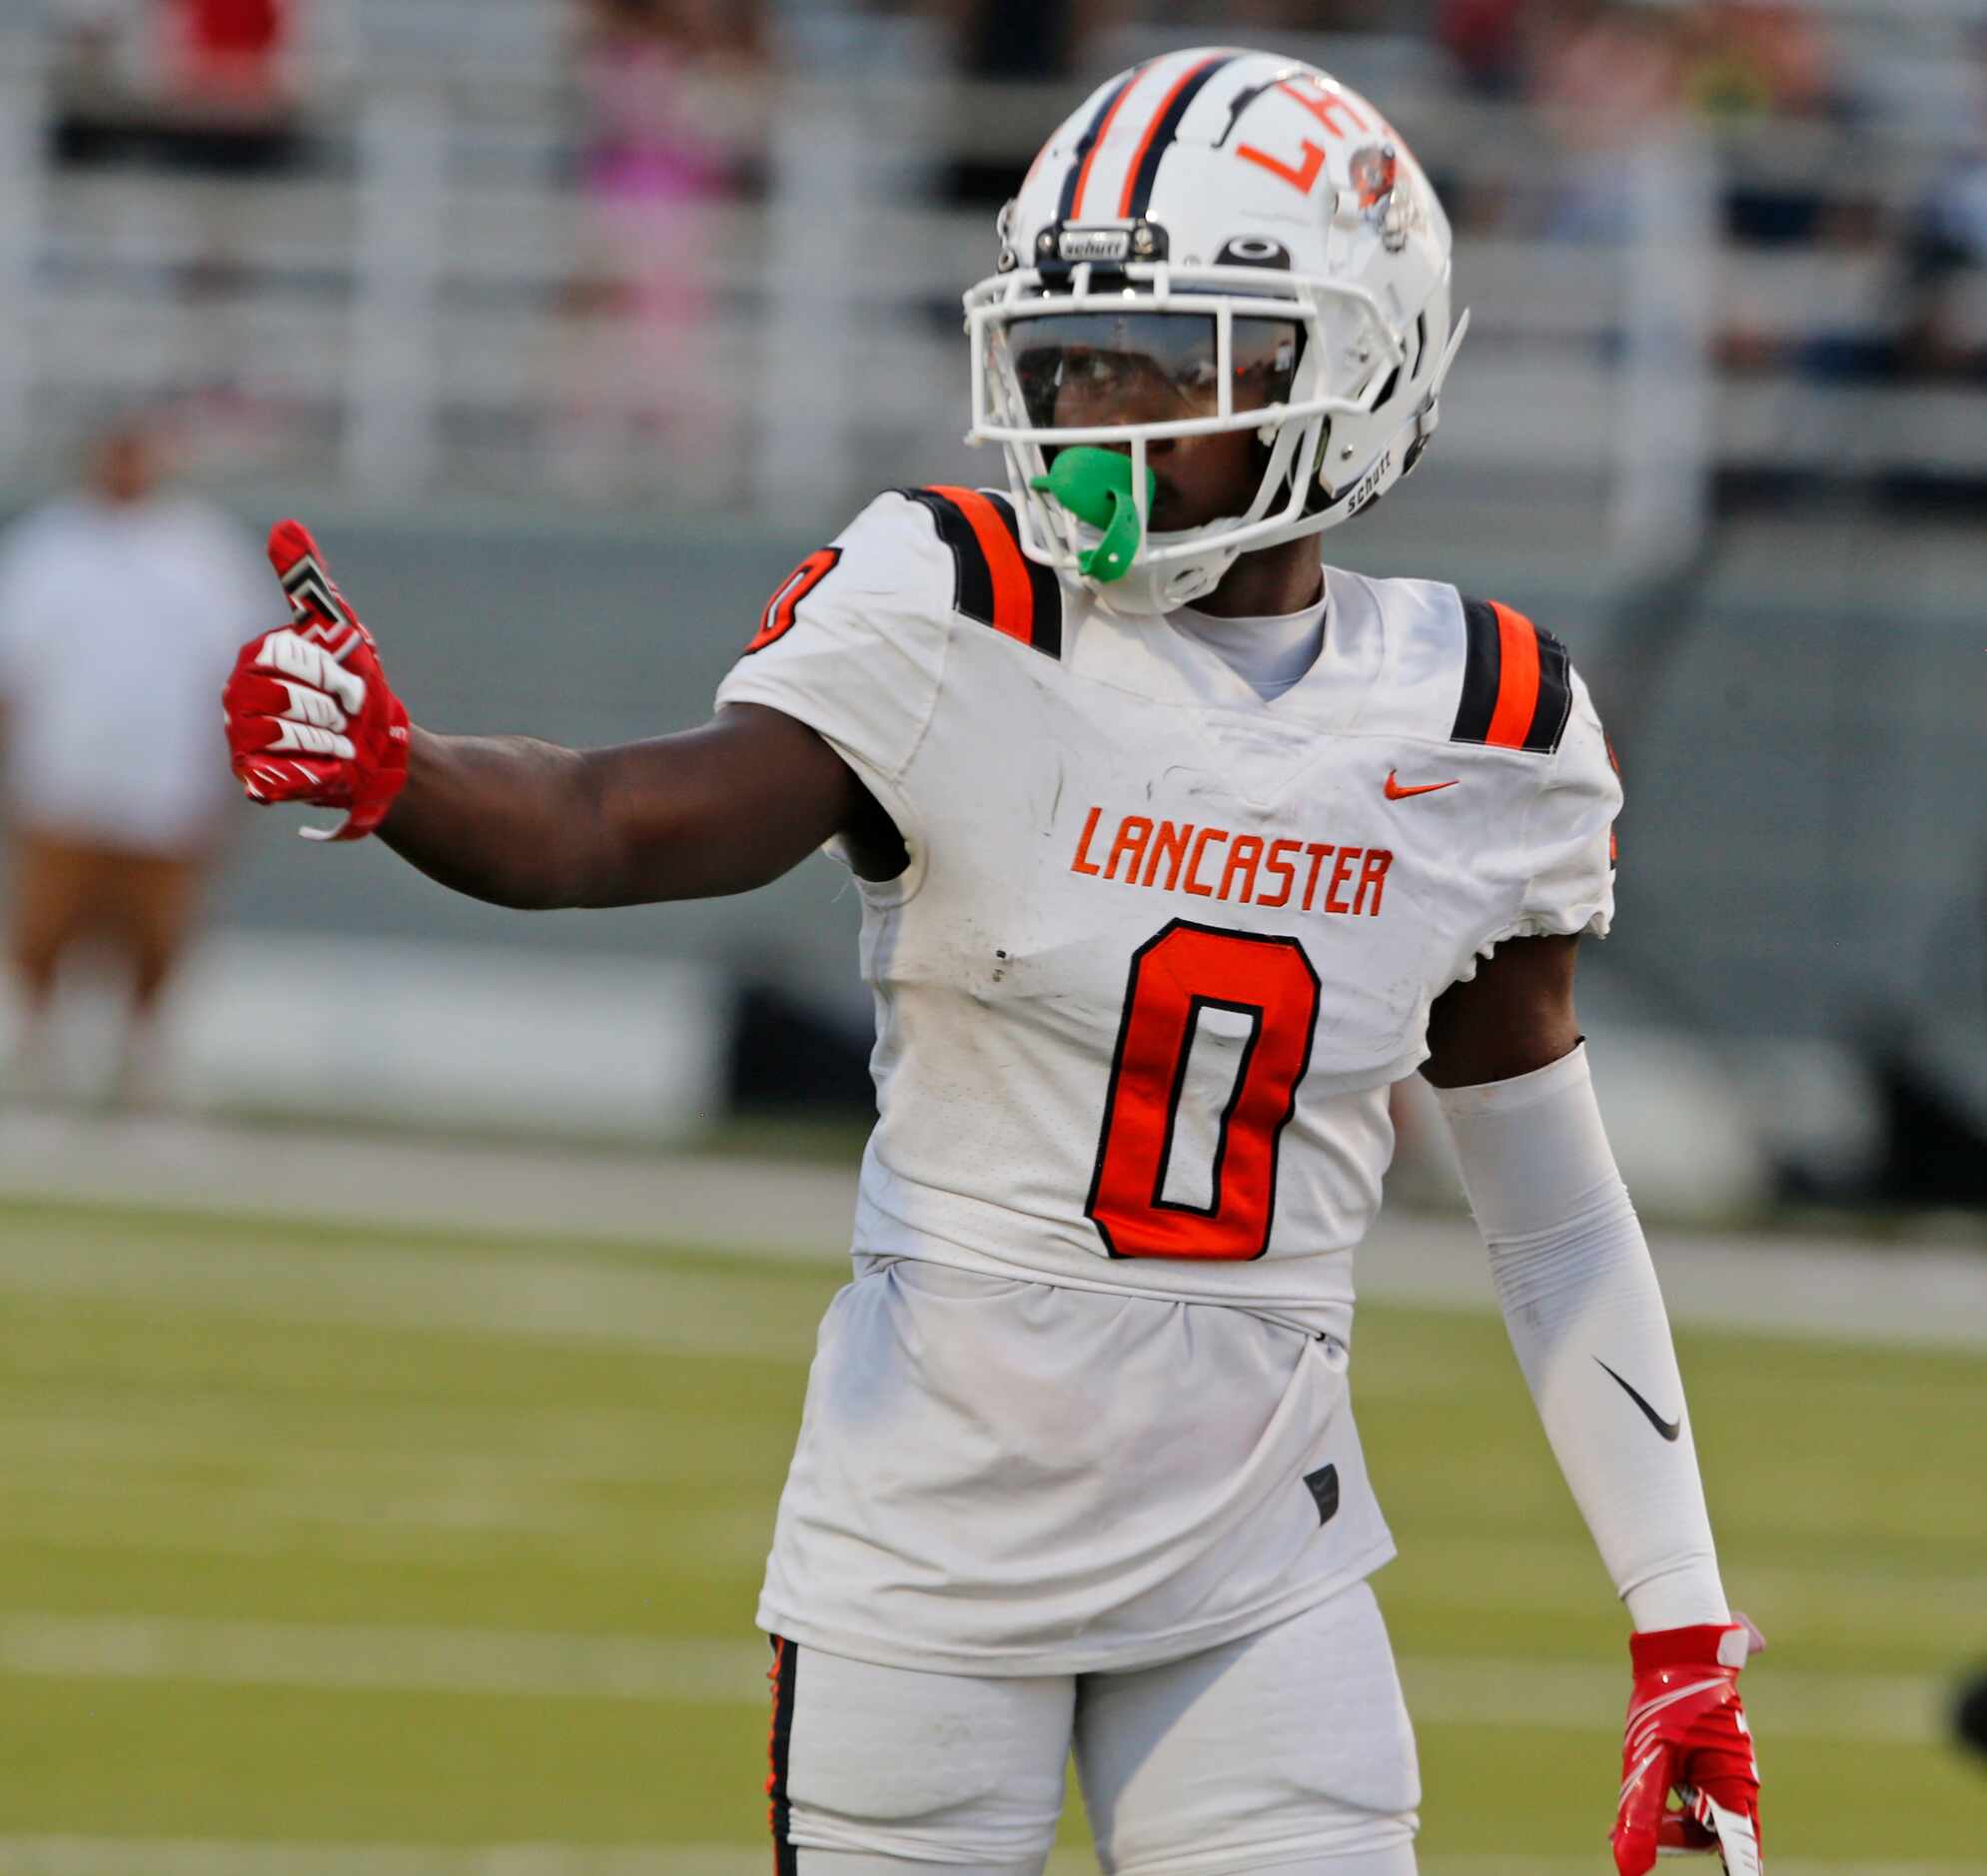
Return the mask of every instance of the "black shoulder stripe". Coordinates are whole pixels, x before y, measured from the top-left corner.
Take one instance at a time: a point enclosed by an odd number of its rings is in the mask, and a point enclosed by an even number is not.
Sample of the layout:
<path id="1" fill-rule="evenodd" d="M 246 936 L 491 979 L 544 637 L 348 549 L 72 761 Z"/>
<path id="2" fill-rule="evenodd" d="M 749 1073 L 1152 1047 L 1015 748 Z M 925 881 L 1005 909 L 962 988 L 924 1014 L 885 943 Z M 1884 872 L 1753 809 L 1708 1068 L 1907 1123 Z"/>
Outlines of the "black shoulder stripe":
<path id="1" fill-rule="evenodd" d="M 1511 608 L 1465 596 L 1462 601 L 1466 630 L 1465 673 L 1452 739 L 1547 754 L 1557 751 L 1570 711 L 1572 687 L 1569 657 L 1562 642 Z"/>
<path id="2" fill-rule="evenodd" d="M 953 606 L 961 614 L 1058 659 L 1062 655 L 1063 603 L 1061 586 L 1052 570 L 1029 559 L 1021 545 L 1019 524 L 1011 502 L 997 493 L 952 486 L 897 489 L 932 515 L 941 539 L 952 552 L 955 570 Z"/>
<path id="3" fill-rule="evenodd" d="M 951 550 L 955 566 L 954 608 L 981 623 L 992 625 L 995 615 L 992 571 L 969 519 L 952 500 L 929 487 L 902 487 L 896 492 L 925 507 L 933 516 L 940 536 Z"/>
<path id="4" fill-rule="evenodd" d="M 1487 741 L 1496 703 L 1501 675 L 1500 633 L 1494 610 L 1488 601 L 1466 597 L 1462 601 L 1467 634 L 1466 664 L 1461 699 L 1452 732 L 1452 740 L 1480 743 Z"/>
<path id="5" fill-rule="evenodd" d="M 1011 537 L 1026 569 L 1032 596 L 1030 645 L 1053 658 L 1060 659 L 1063 651 L 1063 590 L 1060 580 L 1052 569 L 1029 558 L 1021 544 L 1019 521 L 1008 497 L 990 491 L 988 499 Z"/>
<path id="6" fill-rule="evenodd" d="M 1538 640 L 1539 676 L 1537 705 L 1522 747 L 1535 752 L 1554 753 L 1558 747 L 1569 717 L 1572 695 L 1570 659 L 1565 646 L 1557 637 L 1542 628 L 1535 628 Z"/>
<path id="7" fill-rule="evenodd" d="M 1143 217 L 1147 211 L 1163 157 L 1172 145 L 1187 112 L 1206 85 L 1221 71 L 1242 55 L 1232 54 L 1208 60 L 1176 92 L 1152 132 L 1134 180 L 1130 204 L 1130 215 L 1135 218 Z"/>

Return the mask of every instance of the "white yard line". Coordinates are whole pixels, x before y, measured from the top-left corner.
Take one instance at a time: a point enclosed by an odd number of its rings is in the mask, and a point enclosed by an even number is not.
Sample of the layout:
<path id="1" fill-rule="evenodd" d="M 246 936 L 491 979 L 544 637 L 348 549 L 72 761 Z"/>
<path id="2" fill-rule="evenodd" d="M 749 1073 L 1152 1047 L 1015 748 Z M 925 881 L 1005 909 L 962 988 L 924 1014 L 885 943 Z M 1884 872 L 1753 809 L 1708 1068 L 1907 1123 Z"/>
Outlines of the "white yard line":
<path id="1" fill-rule="evenodd" d="M 1423 1723 L 1459 1725 L 1505 1724 L 1553 1730 L 1614 1729 L 1625 1694 L 1625 1669 L 1608 1662 L 1406 1655 L 1399 1664 L 1412 1715 Z M 1944 1739 L 1952 1690 L 1929 1677 L 1779 1668 L 1763 1663 L 1747 1676 L 1746 1700 L 1765 1737 L 1917 1744 Z"/>
<path id="2" fill-rule="evenodd" d="M 81 1483 L 34 1499 L 10 1489 L 3 1518 L 8 1541 L 153 1555 L 336 1558 L 348 1561 L 419 1563 L 457 1558 L 494 1537 L 546 1561 L 583 1551 L 588 1567 L 654 1569 L 666 1553 L 673 1572 L 720 1580 L 757 1573 L 764 1564 L 773 1524 L 770 1502 L 667 1513 L 666 1541 L 658 1532 L 657 1514 L 624 1516 L 559 1505 L 520 1505 L 471 1491 L 386 1497 L 315 1496 L 306 1481 L 295 1486 L 250 1494 L 203 1490 L 191 1511 L 185 1491 L 170 1484 L 114 1492 Z"/>
<path id="3" fill-rule="evenodd" d="M 567 1699 L 586 1698 L 689 1704 L 759 1704 L 765 1700 L 768 1651 L 764 1642 L 682 1640 L 423 1627 L 312 1626 L 142 1617 L 87 1617 L 0 1613 L 0 1672 L 38 1678 L 164 1682 Z"/>
<path id="4" fill-rule="evenodd" d="M 411 1143 L 330 1133 L 265 1132 L 217 1123 L 143 1125 L 0 1114 L 0 1195 L 270 1216 L 287 1219 L 656 1244 L 675 1242 L 834 1265 L 846 1257 L 855 1168 L 677 1155 L 642 1156 Z M 1831 1238 L 1702 1235 L 1658 1229 L 1651 1235 L 1673 1317 L 1690 1325 L 1987 1349 L 1987 1246 L 1956 1240 L 1953 1244 L 1868 1246 Z M 1382 1219 L 1359 1260 L 1362 1295 L 1435 1307 L 1492 1307 L 1483 1253 L 1467 1220 L 1411 1215 Z"/>
<path id="5" fill-rule="evenodd" d="M 1591 1856 L 1476 1855 L 1430 1857 L 1421 1860 L 1420 1876 L 1601 1876 L 1614 1868 L 1604 1845 Z M 1982 1876 L 1987 1867 L 1980 1862 L 1785 1859 L 1775 1856 L 1768 1866 L 1770 1876 Z M 1721 1866 L 1713 1859 L 1684 1856 L 1664 1859 L 1657 1867 L 1660 1876 L 1716 1876 Z M 1765 1824 L 1770 1833 L 1770 1815 Z"/>
<path id="6" fill-rule="evenodd" d="M 770 1854 L 764 1845 L 641 1844 L 600 1846 L 524 1843 L 435 1846 L 418 1844 L 127 1839 L 65 1836 L 0 1836 L 0 1871 L 7 1876 L 765 1876 Z M 1421 1876 L 1597 1876 L 1611 1868 L 1603 1848 L 1590 1856 L 1473 1855 L 1424 1857 Z M 1983 1876 L 1980 1862 L 1775 1859 L 1772 1876 Z M 1098 1865 L 1087 1851 L 1061 1851 L 1048 1861 L 1047 1876 L 1093 1876 Z M 1700 1872 L 1717 1867 L 1689 1860 L 1663 1865 L 1664 1869 Z"/>
<path id="7" fill-rule="evenodd" d="M 1883 1551 L 1775 1562 L 1734 1544 L 1743 1561 L 1727 1572 L 1743 1583 L 1739 1600 L 1778 1610 L 1783 1623 L 1803 1609 L 1858 1610 L 1857 1625 L 1883 1622 L 1886 1604 L 1900 1615 L 1900 1629 L 1913 1633 L 1933 1618 L 1949 1623 L 1954 1633 L 1987 1632 L 1987 1571 L 1977 1567 L 1954 1570 L 1931 1569 L 1907 1556 Z M 1411 1598 L 1416 1604 L 1492 1613 L 1553 1613 L 1564 1609 L 1572 1597 L 1592 1592 L 1606 1580 L 1592 1542 L 1583 1533 L 1549 1538 L 1521 1538 L 1504 1532 L 1470 1538 L 1445 1530 L 1440 1537 L 1441 1572 L 1416 1571 Z M 1384 1596 L 1398 1578 L 1391 1573 L 1379 1579 Z"/>
<path id="8" fill-rule="evenodd" d="M 278 1241 L 253 1253 L 147 1241 L 141 1232 L 112 1243 L 17 1231 L 0 1248 L 0 1291 L 143 1305 L 148 1312 L 357 1327 L 603 1342 L 678 1354 L 785 1360 L 810 1353 L 814 1323 L 812 1301 L 782 1312 L 746 1295 L 747 1273 L 709 1273 L 568 1258 L 385 1250 L 348 1243 L 334 1224 L 310 1235 L 312 1242 Z"/>
<path id="9" fill-rule="evenodd" d="M 0 1876 L 765 1876 L 771 1862 L 769 1846 L 666 1844 L 588 1846 L 539 1843 L 448 1845 L 127 1839 L 65 1836 L 0 1837 Z M 1049 1860 L 1046 1876 L 1094 1876 L 1098 1865 L 1088 1852 L 1060 1852 Z M 1944 1876 L 1928 1866 L 1900 1866 L 1885 1876 Z M 1831 1866 L 1826 1876 L 1857 1876 L 1848 1866 Z"/>
<path id="10" fill-rule="evenodd" d="M 220 1122 L 133 1122 L 85 1117 L 31 1115 L 0 1109 L 0 1195 L 364 1224 L 588 1237 L 625 1242 L 675 1241 L 831 1260 L 845 1256 L 853 1210 L 854 1167 L 659 1152 L 652 1156 L 514 1145 L 465 1146 L 326 1131 L 261 1130 Z"/>
<path id="11" fill-rule="evenodd" d="M 169 1682 L 561 1699 L 582 1698 L 685 1704 L 758 1704 L 765 1699 L 766 1650 L 754 1642 L 422 1627 L 365 1627 L 16 1613 L 0 1616 L 0 1672 L 37 1678 Z M 1621 1671 L 1611 1663 L 1410 1655 L 1400 1663 L 1412 1710 L 1423 1723 L 1610 1730 L 1623 1696 Z M 1850 1742 L 1927 1743 L 1940 1735 L 1947 1691 L 1930 1678 L 1762 1669 L 1752 1698 L 1772 1735 Z"/>
<path id="12" fill-rule="evenodd" d="M 0 1838 L 0 1871 L 6 1876 L 765 1876 L 771 1856 L 766 1846 L 678 1845 L 573 1846 L 550 1843 L 448 1845 L 123 1839 L 49 1836 Z"/>

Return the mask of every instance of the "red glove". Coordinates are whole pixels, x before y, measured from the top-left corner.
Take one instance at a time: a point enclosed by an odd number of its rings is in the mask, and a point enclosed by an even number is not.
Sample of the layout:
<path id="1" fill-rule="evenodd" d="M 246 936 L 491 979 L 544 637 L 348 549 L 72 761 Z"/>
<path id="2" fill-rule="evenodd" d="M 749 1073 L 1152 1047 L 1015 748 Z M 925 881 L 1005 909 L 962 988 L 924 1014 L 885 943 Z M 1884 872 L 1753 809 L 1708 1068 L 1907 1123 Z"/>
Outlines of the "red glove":
<path id="1" fill-rule="evenodd" d="M 309 531 L 292 519 L 273 528 L 267 550 L 293 610 L 294 625 L 263 634 L 244 646 L 222 696 L 234 772 L 250 799 L 261 804 L 293 800 L 349 809 L 348 818 L 337 830 L 301 829 L 308 839 L 357 839 L 375 830 L 406 781 L 410 740 L 409 715 L 386 681 L 374 640 L 332 581 Z"/>
<path id="2" fill-rule="evenodd" d="M 1720 1852 L 1730 1876 L 1755 1876 L 1759 1869 L 1759 1781 L 1753 1745 L 1735 1683 L 1745 1659 L 1765 1644 L 1757 1629 L 1741 1615 L 1732 1622 L 1636 1633 L 1630 1643 L 1634 1679 L 1627 1713 L 1621 1788 L 1616 1822 L 1610 1837 L 1619 1876 L 1642 1876 L 1653 1867 L 1659 1848 Z M 1671 1811 L 1666 1802 L 1673 1786 L 1683 1808 Z"/>

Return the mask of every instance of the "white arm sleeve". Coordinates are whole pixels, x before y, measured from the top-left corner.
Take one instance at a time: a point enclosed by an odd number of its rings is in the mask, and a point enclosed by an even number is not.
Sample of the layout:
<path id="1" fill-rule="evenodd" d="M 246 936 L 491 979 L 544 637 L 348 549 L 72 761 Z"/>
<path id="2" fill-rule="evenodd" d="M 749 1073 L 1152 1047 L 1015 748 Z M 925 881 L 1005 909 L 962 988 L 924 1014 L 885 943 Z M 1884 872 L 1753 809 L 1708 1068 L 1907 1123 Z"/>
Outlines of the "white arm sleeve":
<path id="1" fill-rule="evenodd" d="M 1468 1196 L 1487 1245 L 1509 1336 L 1559 1466 L 1638 1631 L 1729 1620 L 1667 1318 L 1643 1233 L 1607 1145 L 1582 1044 L 1553 1065 L 1506 1081 L 1437 1092 L 1454 1136 Z"/>

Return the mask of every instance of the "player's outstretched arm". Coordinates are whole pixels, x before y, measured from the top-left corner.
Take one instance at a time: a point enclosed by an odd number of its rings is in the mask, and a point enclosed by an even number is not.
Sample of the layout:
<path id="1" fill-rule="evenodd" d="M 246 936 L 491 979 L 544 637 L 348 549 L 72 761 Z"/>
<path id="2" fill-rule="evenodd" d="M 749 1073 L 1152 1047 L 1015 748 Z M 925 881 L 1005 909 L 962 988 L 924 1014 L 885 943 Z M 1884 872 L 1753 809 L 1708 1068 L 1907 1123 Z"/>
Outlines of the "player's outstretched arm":
<path id="1" fill-rule="evenodd" d="M 812 729 L 772 709 L 736 704 L 699 728 L 634 744 L 579 752 L 520 737 L 474 738 L 414 731 L 407 782 L 378 831 L 387 844 L 443 885 L 497 903 L 526 909 L 623 905 L 737 893 L 776 879 L 837 833 L 869 834 L 869 848 L 888 844 L 888 822 L 842 760 Z"/>
<path id="2" fill-rule="evenodd" d="M 1757 1632 L 1730 1614 L 1721 1584 L 1666 1314 L 1639 1223 L 1615 1167 L 1595 1102 L 1573 1011 L 1573 938 L 1507 940 L 1476 974 L 1441 997 L 1430 1022 L 1431 1058 L 1424 1071 L 1439 1089 L 1515 1352 L 1557 1459 L 1633 1622 L 1632 1677 L 1613 1850 L 1620 1876 L 1645 1876 L 1661 1848 L 1719 1849 L 1732 1876 L 1753 1876 L 1758 1868 L 1758 1776 L 1735 1681 Z"/>
<path id="3" fill-rule="evenodd" d="M 351 839 L 373 831 L 424 872 L 471 896 L 521 909 L 618 905 L 740 892 L 778 877 L 832 835 L 846 834 L 859 871 L 885 878 L 904 861 L 895 830 L 840 756 L 814 730 L 771 708 L 740 704 L 695 730 L 614 748 L 578 752 L 525 738 L 445 737 L 416 728 L 386 679 L 376 642 L 333 581 L 308 530 L 288 520 L 271 533 L 270 555 L 291 606 L 293 623 L 244 645 L 223 697 L 234 770 L 251 800 L 345 808 L 348 818 L 337 829 L 306 828 L 313 837 Z"/>

